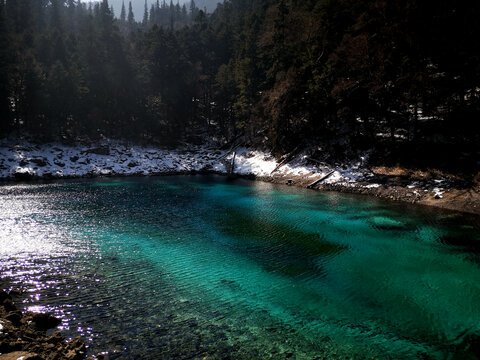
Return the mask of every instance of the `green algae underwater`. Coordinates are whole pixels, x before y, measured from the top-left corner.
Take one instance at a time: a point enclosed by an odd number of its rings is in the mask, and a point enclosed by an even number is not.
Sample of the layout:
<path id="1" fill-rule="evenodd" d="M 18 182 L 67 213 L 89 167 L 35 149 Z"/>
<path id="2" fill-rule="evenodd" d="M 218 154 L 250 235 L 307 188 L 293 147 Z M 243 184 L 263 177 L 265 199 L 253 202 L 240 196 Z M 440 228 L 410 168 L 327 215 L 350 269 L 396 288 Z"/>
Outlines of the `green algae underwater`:
<path id="1" fill-rule="evenodd" d="M 68 337 L 82 335 L 88 344 L 90 355 L 108 350 L 111 359 L 180 359 L 184 358 L 241 359 L 327 358 L 382 359 L 428 358 L 437 359 L 474 359 L 480 352 L 480 217 L 330 192 L 320 192 L 245 180 L 231 180 L 218 176 L 176 176 L 166 177 L 75 180 L 0 186 L 0 269 L 2 278 L 10 287 L 24 289 L 23 308 L 35 311 L 51 311 L 62 319 L 61 331 Z"/>

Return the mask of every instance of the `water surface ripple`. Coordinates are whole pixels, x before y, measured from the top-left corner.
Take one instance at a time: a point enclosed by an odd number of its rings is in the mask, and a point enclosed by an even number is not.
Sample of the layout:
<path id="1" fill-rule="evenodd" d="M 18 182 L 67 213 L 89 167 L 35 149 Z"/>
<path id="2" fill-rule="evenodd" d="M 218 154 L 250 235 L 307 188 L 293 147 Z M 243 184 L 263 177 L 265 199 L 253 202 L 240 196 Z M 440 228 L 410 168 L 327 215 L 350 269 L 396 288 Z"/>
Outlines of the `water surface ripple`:
<path id="1" fill-rule="evenodd" d="M 118 352 L 111 359 L 176 359 L 199 358 L 242 359 L 387 358 L 468 358 L 480 352 L 480 222 L 478 217 L 385 202 L 357 196 L 316 192 L 245 180 L 231 181 L 221 177 L 183 177 L 102 179 L 0 186 L 0 285 L 23 289 L 23 307 L 35 311 L 51 311 L 62 318 L 61 329 L 67 337 L 82 335 L 87 341 L 91 355 L 101 351 Z"/>

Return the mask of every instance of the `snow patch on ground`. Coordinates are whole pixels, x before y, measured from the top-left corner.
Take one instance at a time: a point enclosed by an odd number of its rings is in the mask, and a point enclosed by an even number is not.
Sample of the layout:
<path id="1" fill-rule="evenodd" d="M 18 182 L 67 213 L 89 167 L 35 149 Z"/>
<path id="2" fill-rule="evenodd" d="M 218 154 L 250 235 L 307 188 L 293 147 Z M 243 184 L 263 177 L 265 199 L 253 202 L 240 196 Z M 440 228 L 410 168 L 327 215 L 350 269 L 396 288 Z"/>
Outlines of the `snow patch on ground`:
<path id="1" fill-rule="evenodd" d="M 268 153 L 260 151 L 255 150 L 251 150 L 247 148 L 241 148 L 236 151 L 234 171 L 235 173 L 243 175 L 248 175 L 252 174 L 258 176 L 268 176 L 274 170 L 277 165 L 275 158 Z M 226 158 L 231 161 L 233 157 L 233 154 L 229 156 Z"/>
<path id="2" fill-rule="evenodd" d="M 156 175 L 205 171 L 227 174 L 234 158 L 234 174 L 251 175 L 267 179 L 275 176 L 277 182 L 321 185 L 325 184 L 368 189 L 376 189 L 382 185 L 368 180 L 374 175 L 363 166 L 368 157 L 368 153 L 349 163 L 332 166 L 310 158 L 309 152 L 305 151 L 284 162 L 283 158 L 277 159 L 269 152 L 244 147 L 238 148 L 233 152 L 206 146 L 183 146 L 173 150 L 148 146 L 141 146 L 113 140 L 105 140 L 85 145 L 66 145 L 55 143 L 38 145 L 25 140 L 0 139 L 0 179 L 25 180 L 32 178 L 58 178 L 141 175 Z M 440 180 L 436 180 L 433 191 L 436 198 L 440 198 L 445 191 L 445 184 Z M 413 181 L 407 188 L 422 190 L 422 185 Z"/>
<path id="3" fill-rule="evenodd" d="M 205 146 L 180 147 L 174 150 L 127 144 L 111 140 L 107 140 L 92 144 L 71 146 L 54 143 L 38 145 L 25 140 L 0 140 L 0 179 L 59 178 L 94 176 L 137 175 L 158 175 L 163 174 L 197 172 L 203 170 L 226 174 L 235 153 L 234 166 L 234 173 L 242 175 L 253 175 L 259 177 L 279 176 L 284 177 L 300 177 L 314 181 L 319 180 L 334 170 L 334 172 L 320 183 L 328 184 L 354 184 L 366 174 L 361 167 L 362 160 L 357 163 L 335 168 L 326 165 L 312 164 L 306 152 L 300 154 L 283 164 L 267 151 L 256 150 L 244 147 L 230 153 Z"/>
<path id="4" fill-rule="evenodd" d="M 69 146 L 54 144 L 36 145 L 23 141 L 21 146 L 17 145 L 10 146 L 7 141 L 0 141 L 0 177 L 5 179 L 20 178 L 27 176 L 60 178 L 65 177 L 74 177 L 93 176 L 153 174 L 199 171 L 208 165 L 215 165 L 217 171 L 224 172 L 226 168 L 221 164 L 214 164 L 214 160 L 220 156 L 222 152 L 200 147 L 196 147 L 189 149 L 177 149 L 173 151 L 148 147 L 143 147 L 135 145 L 127 146 L 114 142 L 96 144 L 89 147 Z"/>
<path id="5" fill-rule="evenodd" d="M 432 190 L 434 194 L 435 199 L 436 198 L 442 198 L 444 193 L 445 193 L 444 189 L 442 188 L 436 187 Z"/>

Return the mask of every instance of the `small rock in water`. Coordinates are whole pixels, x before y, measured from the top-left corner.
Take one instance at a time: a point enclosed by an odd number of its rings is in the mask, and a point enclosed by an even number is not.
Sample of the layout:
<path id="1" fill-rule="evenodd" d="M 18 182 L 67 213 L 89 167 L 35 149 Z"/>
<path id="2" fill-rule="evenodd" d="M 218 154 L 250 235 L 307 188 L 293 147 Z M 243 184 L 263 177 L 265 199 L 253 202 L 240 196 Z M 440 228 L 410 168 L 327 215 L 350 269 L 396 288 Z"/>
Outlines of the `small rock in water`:
<path id="1" fill-rule="evenodd" d="M 402 222 L 386 217 L 381 216 L 377 216 L 370 219 L 370 221 L 373 225 L 375 227 L 382 230 L 400 230 L 405 228 L 405 226 Z"/>
<path id="2" fill-rule="evenodd" d="M 10 311 L 5 317 L 5 319 L 16 325 L 20 324 L 21 318 L 22 320 L 22 315 L 20 311 Z"/>
<path id="3" fill-rule="evenodd" d="M 2 304 L 6 311 L 8 312 L 15 311 L 16 309 L 15 305 L 13 303 L 11 298 L 6 298 L 3 302 Z"/>
<path id="4" fill-rule="evenodd" d="M 38 329 L 43 330 L 47 330 L 51 328 L 53 328 L 57 326 L 61 323 L 61 321 L 52 315 L 47 313 L 36 313 L 32 315 L 32 320 L 35 324 Z"/>
<path id="5" fill-rule="evenodd" d="M 7 293 L 4 291 L 0 291 L 0 304 L 1 304 L 7 299 L 11 299 L 11 296 Z"/>

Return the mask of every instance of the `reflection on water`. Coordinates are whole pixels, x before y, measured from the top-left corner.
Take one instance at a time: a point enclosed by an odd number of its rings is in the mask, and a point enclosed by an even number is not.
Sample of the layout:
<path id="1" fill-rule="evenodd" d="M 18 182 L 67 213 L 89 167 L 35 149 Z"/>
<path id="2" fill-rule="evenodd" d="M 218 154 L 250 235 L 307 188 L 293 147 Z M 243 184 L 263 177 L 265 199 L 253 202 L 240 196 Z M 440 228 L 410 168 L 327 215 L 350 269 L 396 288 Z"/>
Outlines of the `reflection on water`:
<path id="1" fill-rule="evenodd" d="M 67 337 L 82 335 L 88 340 L 90 353 L 114 349 L 127 359 L 190 358 L 227 358 L 238 359 L 294 357 L 300 359 L 325 358 L 466 358 L 479 350 L 480 318 L 479 219 L 458 214 L 383 202 L 361 197 L 294 189 L 257 182 L 229 181 L 220 177 L 168 177 L 162 178 L 83 180 L 0 187 L 0 272 L 10 286 L 24 289 L 24 308 L 36 311 L 52 311 L 63 319 L 61 327 Z"/>

